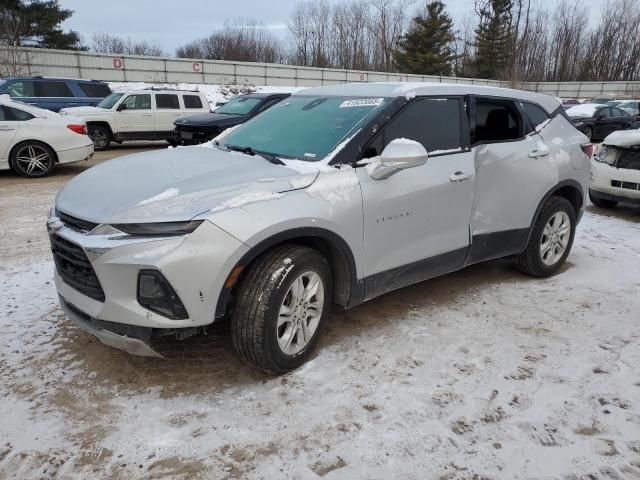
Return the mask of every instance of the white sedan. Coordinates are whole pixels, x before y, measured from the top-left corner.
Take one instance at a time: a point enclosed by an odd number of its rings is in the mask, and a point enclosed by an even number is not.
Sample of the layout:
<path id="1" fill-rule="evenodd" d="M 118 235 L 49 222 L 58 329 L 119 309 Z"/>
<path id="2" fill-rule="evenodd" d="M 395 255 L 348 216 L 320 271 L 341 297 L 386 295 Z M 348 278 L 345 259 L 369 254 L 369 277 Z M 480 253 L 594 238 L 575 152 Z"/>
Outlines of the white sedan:
<path id="1" fill-rule="evenodd" d="M 11 169 L 22 176 L 31 177 L 44 177 L 52 172 L 56 164 L 70 163 L 89 159 L 93 154 L 93 143 L 87 135 L 87 129 L 83 120 L 70 117 L 63 117 L 56 113 L 14 101 L 7 95 L 0 95 L 0 170 Z"/>

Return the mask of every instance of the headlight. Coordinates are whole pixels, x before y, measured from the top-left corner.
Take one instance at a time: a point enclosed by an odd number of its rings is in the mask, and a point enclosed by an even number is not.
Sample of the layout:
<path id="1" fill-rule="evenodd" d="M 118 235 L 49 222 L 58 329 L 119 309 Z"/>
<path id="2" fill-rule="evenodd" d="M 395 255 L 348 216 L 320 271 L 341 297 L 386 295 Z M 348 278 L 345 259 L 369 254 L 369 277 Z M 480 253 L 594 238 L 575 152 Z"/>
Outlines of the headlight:
<path id="1" fill-rule="evenodd" d="M 574 122 L 574 126 L 576 126 L 576 127 L 584 125 L 584 122 L 583 122 L 577 121 L 579 122 Z"/>
<path id="2" fill-rule="evenodd" d="M 593 157 L 596 161 L 610 165 L 614 166 L 616 164 L 619 152 L 617 149 L 608 147 L 607 146 L 603 146 L 598 154 Z"/>
<path id="3" fill-rule="evenodd" d="M 184 235 L 193 232 L 204 220 L 193 220 L 195 221 L 177 222 L 147 223 L 113 224 L 113 227 L 120 231 L 130 235 L 143 236 L 161 236 Z"/>

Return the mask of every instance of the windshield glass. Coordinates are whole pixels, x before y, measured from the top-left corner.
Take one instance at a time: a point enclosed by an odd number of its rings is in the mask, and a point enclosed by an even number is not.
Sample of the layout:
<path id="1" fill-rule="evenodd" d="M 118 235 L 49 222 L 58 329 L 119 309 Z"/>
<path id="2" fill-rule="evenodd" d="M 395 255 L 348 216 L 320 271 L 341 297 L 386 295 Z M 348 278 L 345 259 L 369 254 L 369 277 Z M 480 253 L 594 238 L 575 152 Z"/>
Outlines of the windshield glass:
<path id="1" fill-rule="evenodd" d="M 241 115 L 245 115 L 249 113 L 255 106 L 262 102 L 262 98 L 246 97 L 238 97 L 231 100 L 214 111 L 217 113 L 228 114 Z"/>
<path id="2" fill-rule="evenodd" d="M 101 101 L 97 106 L 100 108 L 109 109 L 111 109 L 124 94 L 125 93 L 112 93 Z"/>
<path id="3" fill-rule="evenodd" d="M 346 138 L 364 124 L 366 120 L 387 106 L 393 100 L 386 98 L 362 98 L 294 96 L 278 104 L 246 123 L 238 127 L 224 138 L 224 144 L 239 147 L 250 147 L 258 151 L 268 152 L 286 158 L 293 158 L 308 161 L 317 161 L 322 159 Z"/>

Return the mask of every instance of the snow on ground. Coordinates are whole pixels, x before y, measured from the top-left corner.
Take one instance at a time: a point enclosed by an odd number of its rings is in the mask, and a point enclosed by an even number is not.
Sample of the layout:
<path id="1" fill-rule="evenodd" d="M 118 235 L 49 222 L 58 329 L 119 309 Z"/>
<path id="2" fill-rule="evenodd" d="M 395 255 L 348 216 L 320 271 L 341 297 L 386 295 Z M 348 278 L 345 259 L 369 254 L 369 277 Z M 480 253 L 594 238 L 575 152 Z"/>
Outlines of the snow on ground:
<path id="1" fill-rule="evenodd" d="M 4 295 L 0 308 L 0 478 L 160 478 L 423 479 L 640 478 L 640 209 L 607 211 L 590 206 L 581 224 L 567 266 L 554 278 L 539 280 L 520 275 L 506 262 L 490 262 L 389 294 L 349 312 L 335 311 L 311 362 L 282 378 L 265 375 L 238 361 L 224 328 L 217 334 L 162 346 L 169 359 L 136 358 L 107 347 L 72 325 L 59 310 L 52 280 L 52 264 L 46 251 L 45 216 L 55 188 L 35 189 L 35 183 L 7 186 L 7 178 L 0 178 L 5 207 L 0 206 L 0 236 L 4 245 L 29 237 L 32 243 L 0 252 L 0 283 Z"/>
<path id="2" fill-rule="evenodd" d="M 176 83 L 177 84 L 158 83 L 136 82 L 110 82 L 109 85 L 112 91 L 117 92 L 146 89 L 150 88 L 188 90 L 203 92 L 208 99 L 211 107 L 214 108 L 218 102 L 224 102 L 237 95 L 256 92 L 261 93 L 273 93 L 292 92 L 304 89 L 304 87 L 259 86 L 245 85 L 228 85 L 206 84 Z"/>

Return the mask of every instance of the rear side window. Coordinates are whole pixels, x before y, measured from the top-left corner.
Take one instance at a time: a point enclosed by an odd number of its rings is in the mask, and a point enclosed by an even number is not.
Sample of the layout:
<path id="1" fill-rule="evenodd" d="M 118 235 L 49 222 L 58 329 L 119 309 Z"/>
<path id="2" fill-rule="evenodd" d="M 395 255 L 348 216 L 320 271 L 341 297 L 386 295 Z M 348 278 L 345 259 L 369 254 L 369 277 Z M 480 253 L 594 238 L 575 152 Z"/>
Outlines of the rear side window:
<path id="1" fill-rule="evenodd" d="M 477 98 L 475 102 L 475 142 L 495 142 L 521 139 L 522 126 L 520 117 L 517 112 L 514 102 L 509 100 Z"/>
<path id="2" fill-rule="evenodd" d="M 33 82 L 29 81 L 18 81 L 10 84 L 7 88 L 7 90 L 11 97 L 35 97 Z"/>
<path id="3" fill-rule="evenodd" d="M 399 138 L 406 138 L 421 143 L 430 154 L 445 150 L 459 149 L 461 145 L 461 126 L 460 99 L 443 98 L 439 99 L 425 98 L 415 100 L 402 110 L 384 129 L 382 133 L 382 150 L 393 140 Z M 379 155 L 381 151 L 375 153 Z"/>
<path id="4" fill-rule="evenodd" d="M 112 93 L 108 85 L 97 83 L 80 83 L 79 85 L 81 89 L 87 97 L 100 98 L 106 97 Z"/>
<path id="5" fill-rule="evenodd" d="M 184 95 L 183 97 L 185 108 L 189 109 L 193 108 L 198 109 L 203 107 L 202 102 L 199 96 L 195 95 Z"/>
<path id="6" fill-rule="evenodd" d="M 67 84 L 65 82 L 53 81 L 44 81 L 40 82 L 36 82 L 35 87 L 36 97 L 73 97 L 73 95 Z"/>
<path id="7" fill-rule="evenodd" d="M 0 106 L 0 121 L 26 121 L 35 117 L 27 112 L 17 109 L 5 106 Z"/>
<path id="8" fill-rule="evenodd" d="M 179 103 L 178 96 L 174 94 L 156 94 L 156 109 L 180 109 Z"/>
<path id="9" fill-rule="evenodd" d="M 526 102 L 522 102 L 522 106 L 532 126 L 535 128 L 537 127 L 549 119 L 550 117 L 545 110 L 537 105 L 530 103 Z"/>

